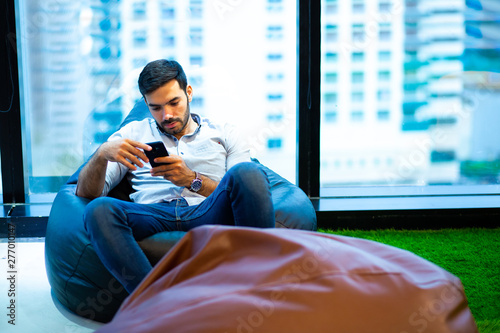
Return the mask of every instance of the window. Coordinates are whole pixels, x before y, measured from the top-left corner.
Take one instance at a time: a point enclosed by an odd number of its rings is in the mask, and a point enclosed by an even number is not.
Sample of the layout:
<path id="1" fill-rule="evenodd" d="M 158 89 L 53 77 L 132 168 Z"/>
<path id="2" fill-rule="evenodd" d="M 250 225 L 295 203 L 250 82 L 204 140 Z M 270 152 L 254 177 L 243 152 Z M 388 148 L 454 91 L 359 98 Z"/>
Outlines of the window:
<path id="1" fill-rule="evenodd" d="M 362 122 L 364 118 L 364 114 L 363 111 L 357 110 L 351 112 L 351 121 L 354 122 Z"/>
<path id="2" fill-rule="evenodd" d="M 283 94 L 278 93 L 274 93 L 272 94 L 268 94 L 267 97 L 268 101 L 273 103 L 277 102 L 281 102 L 283 99 Z"/>
<path id="3" fill-rule="evenodd" d="M 281 0 L 268 0 L 267 9 L 270 12 L 279 12 L 283 11 L 283 1 Z"/>
<path id="4" fill-rule="evenodd" d="M 325 30 L 326 30 L 325 35 L 326 42 L 336 42 L 338 39 L 338 30 L 336 25 L 328 24 Z"/>
<path id="5" fill-rule="evenodd" d="M 334 63 L 338 61 L 338 54 L 333 52 L 327 52 L 325 56 L 325 61 L 328 63 Z"/>
<path id="6" fill-rule="evenodd" d="M 364 93 L 361 91 L 354 91 L 353 93 L 352 91 L 351 98 L 352 102 L 363 102 L 364 98 Z"/>
<path id="7" fill-rule="evenodd" d="M 390 1 L 384 0 L 379 2 L 379 11 L 382 13 L 386 13 L 391 11 L 392 7 L 392 5 Z"/>
<path id="8" fill-rule="evenodd" d="M 321 193 L 334 193 L 334 188 L 346 186 L 351 193 L 356 193 L 357 185 L 374 186 L 374 193 L 381 193 L 387 185 L 397 192 L 400 186 L 416 187 L 413 191 L 440 191 L 448 193 L 467 193 L 469 186 L 484 186 L 485 190 L 499 193 L 500 175 L 500 158 L 500 113 L 493 110 L 500 102 L 500 86 L 498 82 L 499 36 L 492 33 L 493 29 L 500 29 L 500 23 L 487 17 L 498 15 L 500 11 L 487 6 L 459 7 L 443 2 L 436 8 L 422 9 L 433 2 L 397 2 L 403 15 L 398 16 L 401 20 L 387 19 L 389 14 L 396 10 L 396 3 L 390 0 L 375 1 L 375 14 L 383 18 L 372 23 L 360 17 L 359 12 L 372 10 L 365 1 L 350 1 L 351 9 L 345 7 L 337 8 L 342 14 L 328 12 L 329 1 L 322 0 L 321 20 L 324 24 L 322 34 L 326 33 L 326 24 L 335 25 L 338 31 L 348 31 L 353 42 L 334 48 L 322 39 L 321 87 L 320 182 Z M 336 168 L 331 156 L 341 161 L 343 166 L 348 165 L 347 161 L 367 161 L 363 171 Z M 334 109 L 325 96 L 333 87 L 338 96 Z M 337 66 L 333 67 L 328 60 L 329 54 L 338 52 Z M 336 85 L 332 86 L 331 72 L 338 73 Z M 332 121 L 343 124 L 332 131 Z"/>
<path id="9" fill-rule="evenodd" d="M 272 138 L 268 139 L 268 145 L 267 143 L 268 148 L 272 150 L 276 150 L 282 148 L 282 139 L 280 138 Z"/>
<path id="10" fill-rule="evenodd" d="M 280 113 L 273 113 L 269 112 L 267 116 L 267 120 L 270 122 L 279 122 L 283 120 L 284 119 L 284 115 Z"/>
<path id="11" fill-rule="evenodd" d="M 381 110 L 377 111 L 377 119 L 380 121 L 386 121 L 390 119 L 390 111 L 388 110 Z"/>
<path id="12" fill-rule="evenodd" d="M 162 28 L 161 39 L 161 43 L 162 47 L 171 48 L 175 46 L 175 30 L 172 26 L 171 28 Z"/>
<path id="13" fill-rule="evenodd" d="M 134 47 L 141 48 L 145 47 L 147 42 L 147 31 L 145 30 L 135 30 L 133 33 L 133 41 Z"/>
<path id="14" fill-rule="evenodd" d="M 387 62 L 391 60 L 391 52 L 389 51 L 379 51 L 378 56 L 378 60 L 381 62 Z"/>
<path id="15" fill-rule="evenodd" d="M 337 102 L 337 93 L 329 92 L 327 93 L 325 93 L 324 98 L 325 103 L 332 104 Z"/>
<path id="16" fill-rule="evenodd" d="M 378 80 L 381 81 L 386 82 L 390 80 L 390 71 L 386 70 L 382 70 L 378 72 Z"/>
<path id="17" fill-rule="evenodd" d="M 267 59 L 270 61 L 275 61 L 277 62 L 282 60 L 283 59 L 283 55 L 280 53 L 271 53 L 267 55 Z"/>
<path id="18" fill-rule="evenodd" d="M 352 11 L 354 14 L 359 13 L 364 13 L 365 9 L 365 7 L 364 0 L 352 0 Z"/>
<path id="19" fill-rule="evenodd" d="M 364 52 L 353 52 L 352 55 L 352 61 L 355 62 L 363 62 L 364 60 Z"/>
<path id="20" fill-rule="evenodd" d="M 455 151 L 448 151 L 450 150 L 440 151 L 435 150 L 431 152 L 431 162 L 435 163 L 444 162 L 449 162 L 454 161 L 456 157 L 455 155 L 456 155 Z"/>
<path id="21" fill-rule="evenodd" d="M 379 89 L 377 93 L 377 97 L 378 101 L 389 101 L 390 99 L 390 90 L 388 89 Z"/>
<path id="22" fill-rule="evenodd" d="M 252 156 L 290 181 L 295 183 L 296 89 L 296 42 L 297 28 L 296 3 L 273 0 L 240 4 L 236 1 L 228 2 L 228 11 L 218 11 L 206 0 L 119 1 L 115 0 L 79 3 L 78 7 L 60 4 L 60 11 L 46 12 L 46 2 L 41 0 L 17 0 L 19 35 L 30 36 L 17 46 L 24 49 L 18 53 L 20 65 L 24 74 L 20 77 L 23 99 L 21 107 L 25 121 L 26 159 L 28 174 L 26 178 L 30 198 L 39 193 L 57 192 L 61 186 L 110 134 L 114 132 L 140 96 L 136 84 L 139 72 L 147 62 L 163 57 L 178 60 L 183 66 L 194 91 L 191 110 L 209 118 L 226 119 L 231 123 L 242 125 L 241 132 L 252 152 Z M 30 18 L 42 13 L 44 17 L 44 29 L 33 29 Z M 250 65 L 259 62 L 261 71 Z"/>
<path id="23" fill-rule="evenodd" d="M 337 83 L 338 81 L 338 77 L 337 73 L 326 73 L 325 76 L 325 82 L 328 83 Z"/>
<path id="24" fill-rule="evenodd" d="M 190 0 L 190 4 L 189 8 L 190 18 L 193 19 L 199 19 L 203 18 L 203 1 L 201 0 Z"/>
<path id="25" fill-rule="evenodd" d="M 174 19 L 175 17 L 175 4 L 173 0 L 169 0 L 171 1 L 164 1 L 160 3 L 160 14 L 162 19 Z"/>
<path id="26" fill-rule="evenodd" d="M 192 100 L 191 104 L 190 104 L 193 109 L 194 110 L 200 108 L 202 108 L 204 105 L 204 98 L 202 97 L 193 97 Z"/>
<path id="27" fill-rule="evenodd" d="M 364 73 L 362 72 L 353 72 L 352 75 L 352 83 L 355 84 L 363 83 L 364 81 Z"/>
<path id="28" fill-rule="evenodd" d="M 203 46 L 203 29 L 200 27 L 191 27 L 190 30 L 190 34 L 189 39 L 190 37 L 191 46 L 196 46 L 200 47 Z"/>
<path id="29" fill-rule="evenodd" d="M 227 116 L 231 122 L 245 123 L 243 134 L 251 146 L 252 152 L 262 162 L 290 180 L 295 182 L 296 74 L 296 49 L 296 35 L 298 13 L 296 3 L 277 0 L 258 2 L 225 1 L 227 11 L 218 11 L 206 0 L 108 1 L 82 2 L 76 7 L 60 3 L 59 11 L 45 11 L 46 3 L 41 0 L 16 0 L 18 36 L 30 36 L 18 44 L 23 120 L 23 139 L 28 196 L 55 191 L 118 125 L 139 96 L 133 85 L 140 66 L 157 57 L 172 57 L 183 64 L 196 93 L 193 109 L 205 116 Z M 321 11 L 312 15 L 322 33 L 312 44 L 313 50 L 321 53 L 321 60 L 309 64 L 313 73 L 320 72 L 321 86 L 311 87 L 321 112 L 313 112 L 320 136 L 319 186 L 327 190 L 338 187 L 374 186 L 374 193 L 409 186 L 416 192 L 437 191 L 433 186 L 447 184 L 446 190 L 464 194 L 470 186 L 475 186 L 477 193 L 497 193 L 500 182 L 499 117 L 496 107 L 500 103 L 498 33 L 498 9 L 468 1 L 460 8 L 444 2 L 437 8 L 427 8 L 417 1 L 394 2 L 389 0 L 343 2 L 336 0 L 321 0 Z M 47 24 L 43 29 L 33 29 L 31 18 L 41 15 Z M 192 44 L 190 27 L 199 27 L 193 39 L 201 42 Z M 403 13 L 390 21 L 388 15 L 397 9 Z M 279 100 L 268 100 L 269 94 L 282 94 Z M 349 166 L 360 166 L 365 160 L 363 169 L 349 170 Z M 256 63 L 261 70 L 243 64 Z M 363 73 L 362 83 L 361 76 L 353 77 L 352 72 Z M 298 85 L 299 93 L 308 86 Z"/>
<path id="30" fill-rule="evenodd" d="M 325 13 L 330 15 L 335 14 L 337 14 L 338 10 L 338 0 L 326 0 L 326 5 L 325 3 L 324 9 Z"/>
<path id="31" fill-rule="evenodd" d="M 278 25 L 267 26 L 267 33 L 266 35 L 267 39 L 272 40 L 279 40 L 283 38 L 283 30 L 282 26 Z"/>
<path id="32" fill-rule="evenodd" d="M 203 85 L 204 80 L 202 75 L 194 75 L 190 77 L 190 84 L 195 87 L 202 87 Z"/>
<path id="33" fill-rule="evenodd" d="M 361 24 L 357 23 L 352 25 L 352 40 L 355 42 L 362 42 L 366 39 L 365 38 L 364 24 Z"/>
<path id="34" fill-rule="evenodd" d="M 284 73 L 279 72 L 277 73 L 269 73 L 266 75 L 267 81 L 272 82 L 279 82 L 283 80 L 285 76 Z"/>
<path id="35" fill-rule="evenodd" d="M 324 115 L 324 121 L 327 123 L 333 123 L 337 122 L 337 119 L 338 115 L 336 111 L 326 111 Z"/>
<path id="36" fill-rule="evenodd" d="M 146 18 L 146 2 L 144 1 L 140 1 L 138 2 L 134 2 L 132 5 L 133 14 L 133 18 L 137 20 L 141 20 Z"/>
<path id="37" fill-rule="evenodd" d="M 385 22 L 379 24 L 379 40 L 384 41 L 390 41 L 391 39 L 392 34 L 391 29 L 391 24 L 389 23 L 385 23 Z"/>
<path id="38" fill-rule="evenodd" d="M 198 67 L 203 66 L 203 56 L 199 55 L 191 55 L 189 58 L 189 64 L 192 66 Z"/>

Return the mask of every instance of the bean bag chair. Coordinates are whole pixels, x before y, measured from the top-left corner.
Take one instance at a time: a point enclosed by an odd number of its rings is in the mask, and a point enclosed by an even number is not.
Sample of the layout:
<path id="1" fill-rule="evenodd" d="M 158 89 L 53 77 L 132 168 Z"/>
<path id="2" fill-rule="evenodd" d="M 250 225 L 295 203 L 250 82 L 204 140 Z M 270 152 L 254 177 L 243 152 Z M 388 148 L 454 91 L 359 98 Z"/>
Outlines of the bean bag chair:
<path id="1" fill-rule="evenodd" d="M 372 241 L 296 230 L 258 229 L 217 226 L 201 226 L 190 231 L 154 268 L 138 287 L 125 301 L 111 322 L 99 328 L 96 333 L 135 332 L 149 333 L 158 332 L 208 333 L 233 332 L 245 333 L 262 332 L 314 332 L 371 333 L 404 332 L 478 332 L 468 306 L 460 280 L 437 266 L 409 252 Z"/>
<path id="2" fill-rule="evenodd" d="M 83 317 L 97 321 L 106 322 L 110 320 L 128 294 L 120 283 L 104 267 L 91 245 L 83 224 L 83 213 L 89 200 L 75 196 L 75 191 L 80 168 L 71 176 L 66 184 L 62 186 L 53 203 L 47 225 L 45 244 L 45 257 L 48 279 L 54 295 L 66 308 Z M 316 214 L 310 200 L 301 189 L 264 166 L 269 178 L 277 228 L 288 228 L 310 230 L 316 230 Z M 153 265 L 157 263 L 185 234 L 185 232 L 163 232 L 144 239 L 139 244 Z M 121 125 L 150 116 L 143 99 L 135 106 Z M 127 181 L 123 181 L 108 195 L 123 200 L 128 200 L 132 189 Z"/>

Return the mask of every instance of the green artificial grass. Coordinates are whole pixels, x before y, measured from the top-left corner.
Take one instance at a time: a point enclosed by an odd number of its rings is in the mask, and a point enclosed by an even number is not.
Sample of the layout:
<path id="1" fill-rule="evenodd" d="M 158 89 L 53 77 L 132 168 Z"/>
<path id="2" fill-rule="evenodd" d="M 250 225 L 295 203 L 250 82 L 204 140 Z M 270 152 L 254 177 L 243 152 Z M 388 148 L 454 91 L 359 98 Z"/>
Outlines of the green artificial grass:
<path id="1" fill-rule="evenodd" d="M 438 265 L 461 279 L 468 300 L 469 306 L 474 317 L 480 333 L 487 333 L 500 332 L 500 229 L 485 229 L 472 228 L 468 229 L 416 230 L 374 230 L 370 231 L 356 230 L 331 230 L 319 229 L 323 232 L 372 240 L 410 251 Z"/>

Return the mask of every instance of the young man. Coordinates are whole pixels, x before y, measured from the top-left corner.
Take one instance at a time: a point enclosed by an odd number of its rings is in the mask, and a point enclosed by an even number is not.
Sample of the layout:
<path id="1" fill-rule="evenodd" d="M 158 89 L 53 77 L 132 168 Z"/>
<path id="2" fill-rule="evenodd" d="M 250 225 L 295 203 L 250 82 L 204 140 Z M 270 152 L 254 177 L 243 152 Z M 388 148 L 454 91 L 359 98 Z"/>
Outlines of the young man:
<path id="1" fill-rule="evenodd" d="M 93 246 L 103 263 L 128 291 L 132 292 L 153 267 L 136 242 L 157 232 L 178 230 L 187 231 L 203 224 L 218 224 L 266 228 L 275 226 L 274 213 L 267 176 L 257 163 L 250 162 L 249 152 L 233 127 L 226 125 L 217 125 L 190 112 L 189 105 L 192 99 L 193 89 L 188 84 L 183 68 L 176 61 L 158 60 L 146 65 L 139 77 L 139 88 L 154 119 L 131 122 L 112 135 L 107 142 L 101 145 L 79 174 L 76 195 L 93 199 L 86 208 L 84 222 Z M 132 202 L 121 201 L 105 195 L 126 176 L 135 191 L 131 195 Z M 152 168 L 144 152 L 152 149 L 145 143 L 162 141 L 170 156 L 155 158 L 162 165 Z"/>

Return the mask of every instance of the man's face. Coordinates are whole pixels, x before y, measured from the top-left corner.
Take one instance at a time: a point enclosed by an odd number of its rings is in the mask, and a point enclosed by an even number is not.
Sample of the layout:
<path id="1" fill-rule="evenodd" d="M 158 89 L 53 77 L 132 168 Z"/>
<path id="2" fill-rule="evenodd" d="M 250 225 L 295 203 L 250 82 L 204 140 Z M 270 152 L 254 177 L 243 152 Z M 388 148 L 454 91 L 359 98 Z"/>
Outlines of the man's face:
<path id="1" fill-rule="evenodd" d="M 181 89 L 178 82 L 175 79 L 168 82 L 156 90 L 150 93 L 145 95 L 145 101 L 153 117 L 156 121 L 163 129 L 167 133 L 179 138 L 186 134 L 187 126 L 191 119 L 190 114 L 189 103 L 192 99 L 192 87 L 187 85 L 186 93 Z"/>

